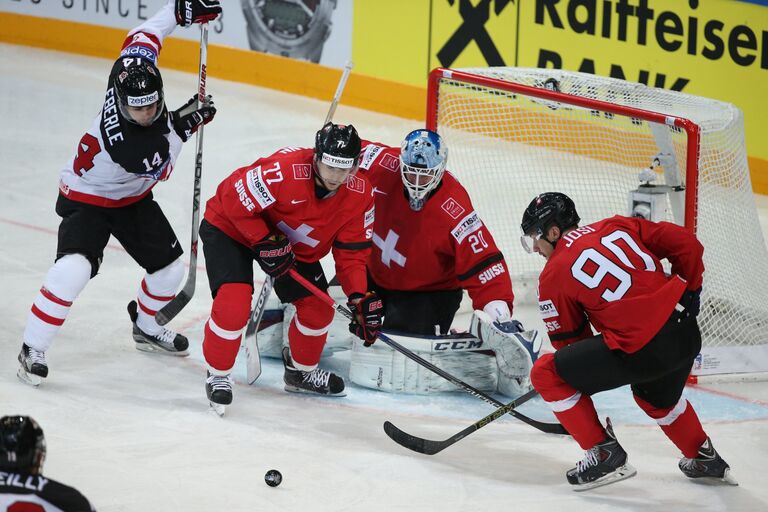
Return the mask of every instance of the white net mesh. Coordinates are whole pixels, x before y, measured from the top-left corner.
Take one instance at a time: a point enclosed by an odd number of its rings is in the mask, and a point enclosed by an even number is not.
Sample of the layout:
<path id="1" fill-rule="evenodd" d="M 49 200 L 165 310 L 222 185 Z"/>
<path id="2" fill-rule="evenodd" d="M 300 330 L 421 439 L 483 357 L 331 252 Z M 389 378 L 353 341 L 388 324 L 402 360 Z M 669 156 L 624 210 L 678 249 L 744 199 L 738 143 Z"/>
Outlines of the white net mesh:
<path id="1" fill-rule="evenodd" d="M 678 128 L 603 111 L 540 99 L 494 87 L 473 85 L 455 78 L 441 77 L 437 96 L 428 100 L 437 103 L 437 131 L 445 138 L 449 151 L 448 167 L 468 189 L 474 203 L 507 258 L 519 298 L 536 292 L 530 284 L 543 266 L 543 258 L 529 256 L 519 245 L 519 226 L 523 210 L 537 193 L 560 190 L 573 198 L 584 224 L 617 214 L 628 214 L 628 193 L 639 186 L 638 176 L 662 152 L 673 156 L 655 167 L 656 184 L 685 185 L 686 172 L 698 172 L 697 235 L 704 245 L 706 270 L 699 321 L 706 346 L 768 346 L 768 253 L 759 227 L 747 164 L 742 113 L 733 105 L 672 91 L 657 89 L 619 80 L 568 71 L 510 68 L 473 68 L 459 71 L 541 88 L 549 78 L 556 79 L 561 93 L 688 119 L 701 127 L 699 163 L 687 164 L 687 134 Z M 665 219 L 683 225 L 683 195 L 693 191 L 687 190 L 667 197 Z M 739 371 L 733 368 L 720 369 L 726 372 Z"/>

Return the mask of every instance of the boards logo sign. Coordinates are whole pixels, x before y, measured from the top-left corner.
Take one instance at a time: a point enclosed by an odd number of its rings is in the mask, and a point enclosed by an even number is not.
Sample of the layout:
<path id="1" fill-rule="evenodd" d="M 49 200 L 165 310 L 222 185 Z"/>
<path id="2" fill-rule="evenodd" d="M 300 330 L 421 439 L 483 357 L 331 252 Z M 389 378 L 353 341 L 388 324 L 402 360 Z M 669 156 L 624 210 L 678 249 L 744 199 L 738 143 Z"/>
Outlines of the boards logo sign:
<path id="1" fill-rule="evenodd" d="M 293 170 L 294 178 L 297 180 L 307 180 L 311 179 L 311 164 L 293 164 L 292 168 Z"/>
<path id="2" fill-rule="evenodd" d="M 441 206 L 444 211 L 454 219 L 458 219 L 466 210 L 456 201 L 452 198 L 448 198 Z"/>
<path id="3" fill-rule="evenodd" d="M 544 301 L 539 301 L 539 310 L 542 318 L 549 318 L 559 316 L 559 314 L 556 308 L 551 300 L 546 300 Z"/>

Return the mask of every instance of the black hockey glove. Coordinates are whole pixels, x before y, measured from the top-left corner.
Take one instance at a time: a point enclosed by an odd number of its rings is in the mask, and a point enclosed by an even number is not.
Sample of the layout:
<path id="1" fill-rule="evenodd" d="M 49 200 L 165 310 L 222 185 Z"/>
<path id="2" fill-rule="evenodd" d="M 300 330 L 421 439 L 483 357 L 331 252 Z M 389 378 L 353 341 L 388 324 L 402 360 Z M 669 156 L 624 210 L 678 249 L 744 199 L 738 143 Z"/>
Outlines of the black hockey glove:
<path id="1" fill-rule="evenodd" d="M 174 130 L 184 142 L 188 141 L 191 136 L 203 125 L 209 123 L 214 117 L 216 113 L 216 109 L 213 103 L 212 97 L 208 95 L 200 108 L 197 108 L 195 103 L 198 96 L 194 96 L 185 105 L 169 114 Z"/>
<path id="2" fill-rule="evenodd" d="M 686 290 L 683 294 L 679 302 L 679 303 L 685 310 L 678 312 L 678 321 L 692 316 L 697 317 L 700 311 L 700 297 L 702 290 L 701 288 L 694 290 Z"/>
<path id="3" fill-rule="evenodd" d="M 206 23 L 217 18 L 222 11 L 221 5 L 219 0 L 175 0 L 175 6 L 174 8 L 177 24 L 181 26 L 187 26 L 193 23 Z"/>
<path id="4" fill-rule="evenodd" d="M 348 308 L 353 312 L 355 319 L 350 321 L 349 328 L 350 332 L 364 341 L 364 346 L 371 346 L 375 341 L 381 328 L 384 307 L 381 298 L 374 292 L 369 292 L 364 295 L 358 294 L 352 294 L 347 303 Z"/>
<path id="5" fill-rule="evenodd" d="M 253 251 L 256 255 L 256 260 L 264 272 L 273 278 L 277 278 L 288 272 L 295 260 L 295 255 L 292 250 L 292 246 L 288 238 L 282 235 L 270 235 L 266 237 L 253 246 Z"/>

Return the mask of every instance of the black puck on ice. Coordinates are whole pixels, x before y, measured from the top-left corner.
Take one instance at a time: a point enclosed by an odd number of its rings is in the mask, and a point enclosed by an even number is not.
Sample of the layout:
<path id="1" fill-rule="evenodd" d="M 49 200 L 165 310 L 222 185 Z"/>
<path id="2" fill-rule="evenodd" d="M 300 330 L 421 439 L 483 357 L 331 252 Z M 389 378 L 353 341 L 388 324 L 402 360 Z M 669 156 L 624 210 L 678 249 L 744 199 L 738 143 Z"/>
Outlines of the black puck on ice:
<path id="1" fill-rule="evenodd" d="M 267 471 L 264 477 L 266 484 L 271 487 L 275 487 L 279 485 L 282 481 L 282 475 L 278 470 L 272 469 Z"/>

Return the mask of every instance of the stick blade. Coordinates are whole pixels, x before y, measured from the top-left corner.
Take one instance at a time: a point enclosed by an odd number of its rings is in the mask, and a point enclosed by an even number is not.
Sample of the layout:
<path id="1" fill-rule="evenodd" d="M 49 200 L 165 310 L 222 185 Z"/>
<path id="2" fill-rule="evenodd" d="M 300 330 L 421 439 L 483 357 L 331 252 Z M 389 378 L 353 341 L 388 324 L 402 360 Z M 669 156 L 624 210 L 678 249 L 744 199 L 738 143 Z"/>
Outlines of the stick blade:
<path id="1" fill-rule="evenodd" d="M 390 422 L 385 420 L 383 427 L 386 434 L 394 441 L 398 444 L 410 450 L 427 455 L 433 455 L 443 450 L 446 446 L 442 442 L 425 439 L 414 436 L 403 431 Z"/>
<path id="2" fill-rule="evenodd" d="M 177 296 L 156 313 L 155 318 L 158 324 L 162 326 L 165 325 L 178 315 L 181 311 L 191 300 L 191 296 L 182 290 Z"/>
<path id="3" fill-rule="evenodd" d="M 261 374 L 262 370 L 258 345 L 256 335 L 245 338 L 246 367 L 247 375 L 247 381 L 248 385 L 252 385 L 258 379 Z"/>

